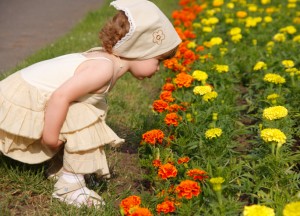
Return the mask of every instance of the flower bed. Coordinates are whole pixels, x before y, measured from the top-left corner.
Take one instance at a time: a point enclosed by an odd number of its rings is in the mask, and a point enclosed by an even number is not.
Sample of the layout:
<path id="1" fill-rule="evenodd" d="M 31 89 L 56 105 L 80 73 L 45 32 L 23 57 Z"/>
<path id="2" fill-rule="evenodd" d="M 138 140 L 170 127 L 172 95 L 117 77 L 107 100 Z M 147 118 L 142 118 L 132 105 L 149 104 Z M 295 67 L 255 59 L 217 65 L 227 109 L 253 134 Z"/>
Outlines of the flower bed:
<path id="1" fill-rule="evenodd" d="M 300 162 L 300 113 L 299 109 L 300 101 L 300 61 L 299 57 L 300 43 L 300 13 L 299 2 L 292 0 L 283 1 L 273 0 L 248 1 L 244 0 L 215 0 L 211 1 L 179 0 L 180 9 L 172 13 L 175 26 L 183 41 L 175 57 L 164 62 L 166 70 L 163 75 L 165 81 L 160 94 L 152 104 L 155 127 L 143 134 L 139 151 L 141 157 L 140 162 L 147 172 L 144 179 L 149 181 L 151 192 L 130 196 L 124 199 L 120 206 L 123 215 L 154 215 L 159 214 L 192 215 L 256 215 L 281 215 L 288 216 L 299 215 L 300 209 Z"/>

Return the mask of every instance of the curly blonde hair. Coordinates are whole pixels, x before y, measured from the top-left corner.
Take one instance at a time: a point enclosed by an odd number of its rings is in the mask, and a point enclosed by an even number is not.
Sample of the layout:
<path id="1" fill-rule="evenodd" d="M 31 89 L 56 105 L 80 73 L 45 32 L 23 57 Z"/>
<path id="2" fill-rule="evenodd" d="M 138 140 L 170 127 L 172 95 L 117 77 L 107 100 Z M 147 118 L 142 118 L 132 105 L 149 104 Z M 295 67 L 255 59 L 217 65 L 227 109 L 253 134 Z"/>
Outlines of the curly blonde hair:
<path id="1" fill-rule="evenodd" d="M 123 11 L 118 11 L 118 13 L 110 20 L 106 23 L 100 31 L 99 34 L 99 38 L 102 42 L 102 46 L 108 53 L 112 53 L 112 50 L 115 44 L 122 38 L 127 34 L 130 28 L 130 25 L 127 17 Z"/>

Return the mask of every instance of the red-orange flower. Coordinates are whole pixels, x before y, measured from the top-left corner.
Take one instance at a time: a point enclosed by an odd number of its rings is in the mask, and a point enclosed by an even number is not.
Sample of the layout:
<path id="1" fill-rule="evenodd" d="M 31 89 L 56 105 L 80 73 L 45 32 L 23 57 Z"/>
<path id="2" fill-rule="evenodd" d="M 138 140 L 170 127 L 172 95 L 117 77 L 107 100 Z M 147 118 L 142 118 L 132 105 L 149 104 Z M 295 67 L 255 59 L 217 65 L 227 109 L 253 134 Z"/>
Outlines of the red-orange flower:
<path id="1" fill-rule="evenodd" d="M 169 112 L 176 112 L 180 110 L 185 110 L 185 108 L 177 104 L 174 104 L 170 105 L 170 106 L 166 108 Z"/>
<path id="2" fill-rule="evenodd" d="M 153 108 L 155 111 L 160 113 L 164 111 L 168 108 L 168 103 L 162 100 L 155 100 L 153 103 Z"/>
<path id="3" fill-rule="evenodd" d="M 183 57 L 184 59 L 182 64 L 185 65 L 187 65 L 191 64 L 198 59 L 198 56 L 191 50 L 186 50 L 188 51 L 184 52 Z"/>
<path id="4" fill-rule="evenodd" d="M 191 169 L 193 170 L 189 170 L 187 173 L 187 175 L 191 177 L 195 180 L 197 180 L 204 181 L 207 177 L 208 179 L 208 175 L 207 172 L 204 171 L 199 169 Z"/>
<path id="5" fill-rule="evenodd" d="M 200 45 L 198 47 L 197 45 L 196 51 L 198 51 L 199 52 L 204 51 L 204 46 Z"/>
<path id="6" fill-rule="evenodd" d="M 173 212 L 175 212 L 175 206 L 174 202 L 167 200 L 163 202 L 162 203 L 157 205 L 156 210 L 158 213 L 162 213 L 161 212 L 165 214 Z"/>
<path id="7" fill-rule="evenodd" d="M 171 91 L 171 92 L 175 90 L 176 88 L 174 84 L 171 83 L 167 83 L 163 85 L 162 89 L 165 91 Z"/>
<path id="8" fill-rule="evenodd" d="M 186 163 L 189 162 L 190 158 L 188 157 L 182 157 L 177 160 L 178 164 Z"/>
<path id="9" fill-rule="evenodd" d="M 161 91 L 160 98 L 162 100 L 168 102 L 173 102 L 175 100 L 172 96 L 172 92 L 170 91 L 163 91 L 162 93 Z"/>
<path id="10" fill-rule="evenodd" d="M 148 208 L 137 207 L 138 208 L 133 209 L 135 210 L 128 216 L 152 216 L 152 214 Z"/>
<path id="11" fill-rule="evenodd" d="M 182 71 L 184 70 L 184 66 L 183 66 L 179 63 L 177 58 L 170 58 L 172 59 L 168 59 L 163 62 L 164 66 L 165 67 L 171 69 L 169 70 L 178 71 Z"/>
<path id="12" fill-rule="evenodd" d="M 200 194 L 201 190 L 200 186 L 197 182 L 190 180 L 184 180 L 175 188 L 175 192 L 177 193 L 179 198 L 181 198 L 183 197 L 187 199 L 191 199 L 194 196 L 198 196 Z"/>
<path id="13" fill-rule="evenodd" d="M 154 145 L 157 143 L 162 143 L 164 138 L 164 134 L 161 130 L 157 129 L 153 129 L 153 130 L 148 131 L 142 135 L 142 139 L 147 143 Z"/>
<path id="14" fill-rule="evenodd" d="M 180 72 L 182 73 L 177 74 L 175 80 L 174 80 L 175 82 L 179 88 L 186 87 L 190 87 L 190 85 L 191 85 L 193 81 L 193 77 L 190 75 L 186 73 Z"/>
<path id="15" fill-rule="evenodd" d="M 152 161 L 152 165 L 155 167 L 157 167 L 161 166 L 161 161 L 158 159 L 156 159 Z"/>
<path id="16" fill-rule="evenodd" d="M 169 125 L 178 126 L 179 122 L 181 119 L 181 117 L 176 114 L 178 113 L 173 113 L 175 112 L 171 113 L 170 113 L 166 115 L 164 120 L 167 125 Z"/>
<path id="17" fill-rule="evenodd" d="M 163 179 L 171 178 L 172 177 L 176 177 L 177 175 L 177 170 L 175 166 L 169 163 L 162 165 L 159 167 L 158 173 L 158 176 Z"/>
<path id="18" fill-rule="evenodd" d="M 122 200 L 120 204 L 120 207 L 123 211 L 125 215 L 129 215 L 130 213 L 130 209 L 135 208 L 133 207 L 138 207 L 141 203 L 141 198 L 138 196 L 133 195 L 131 196 L 130 196 Z"/>

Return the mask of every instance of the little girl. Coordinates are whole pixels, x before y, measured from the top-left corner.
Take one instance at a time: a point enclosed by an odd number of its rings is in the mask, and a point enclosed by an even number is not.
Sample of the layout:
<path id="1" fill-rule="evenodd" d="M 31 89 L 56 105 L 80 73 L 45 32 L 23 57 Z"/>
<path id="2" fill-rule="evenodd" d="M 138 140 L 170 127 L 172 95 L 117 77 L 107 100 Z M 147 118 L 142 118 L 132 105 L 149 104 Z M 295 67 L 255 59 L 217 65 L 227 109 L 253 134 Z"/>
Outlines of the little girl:
<path id="1" fill-rule="evenodd" d="M 125 141 L 119 137 L 105 124 L 105 118 L 107 111 L 105 96 L 121 76 L 128 72 L 138 79 L 149 78 L 158 71 L 160 61 L 170 58 L 174 55 L 181 40 L 167 17 L 162 13 L 158 7 L 148 0 L 117 0 L 110 3 L 119 11 L 101 30 L 99 36 L 102 42 L 102 48 L 94 48 L 86 52 L 69 54 L 34 64 L 15 73 L 0 82 L 0 151 L 5 155 L 16 160 L 30 164 L 36 164 L 51 159 L 59 150 L 63 149 L 63 169 L 54 187 L 53 197 L 70 204 L 77 205 L 98 206 L 104 204 L 102 198 L 96 193 L 86 187 L 83 175 L 96 172 L 105 175 L 110 175 L 104 150 L 104 145 L 109 144 L 116 147 Z"/>

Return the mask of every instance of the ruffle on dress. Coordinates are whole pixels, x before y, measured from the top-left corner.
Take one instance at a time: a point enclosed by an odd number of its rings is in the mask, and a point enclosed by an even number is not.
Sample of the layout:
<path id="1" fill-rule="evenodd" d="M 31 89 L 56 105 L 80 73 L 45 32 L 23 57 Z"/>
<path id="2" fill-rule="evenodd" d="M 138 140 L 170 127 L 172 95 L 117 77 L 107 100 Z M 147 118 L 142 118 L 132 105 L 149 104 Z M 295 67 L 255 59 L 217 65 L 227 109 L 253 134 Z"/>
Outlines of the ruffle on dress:
<path id="1" fill-rule="evenodd" d="M 4 150 L 6 154 L 11 151 L 18 150 L 25 151 L 34 143 L 41 138 L 44 124 L 44 113 L 47 102 L 52 93 L 38 89 L 24 81 L 18 72 L 10 76 L 0 82 L 0 145 L 2 141 L 2 150 Z M 119 145 L 125 141 L 119 137 L 113 132 L 111 128 L 106 125 L 105 120 L 107 110 L 107 106 L 104 96 L 99 102 L 95 105 L 87 103 L 89 100 L 85 99 L 85 101 L 71 104 L 64 123 L 61 130 L 60 138 L 66 142 L 65 147 L 68 152 L 74 153 L 94 149 L 107 144 L 114 146 Z M 91 101 L 95 101 L 92 97 L 97 97 L 96 93 L 95 95 L 90 95 Z M 37 148 L 42 145 L 33 145 Z"/>
<path id="2" fill-rule="evenodd" d="M 1 129 L 9 133 L 25 137 L 32 139 L 39 139 L 41 136 L 43 128 L 44 116 L 44 112 L 47 100 L 50 96 L 50 93 L 40 91 L 26 83 L 21 78 L 19 72 L 8 77 L 0 82 L 0 129 Z"/>

